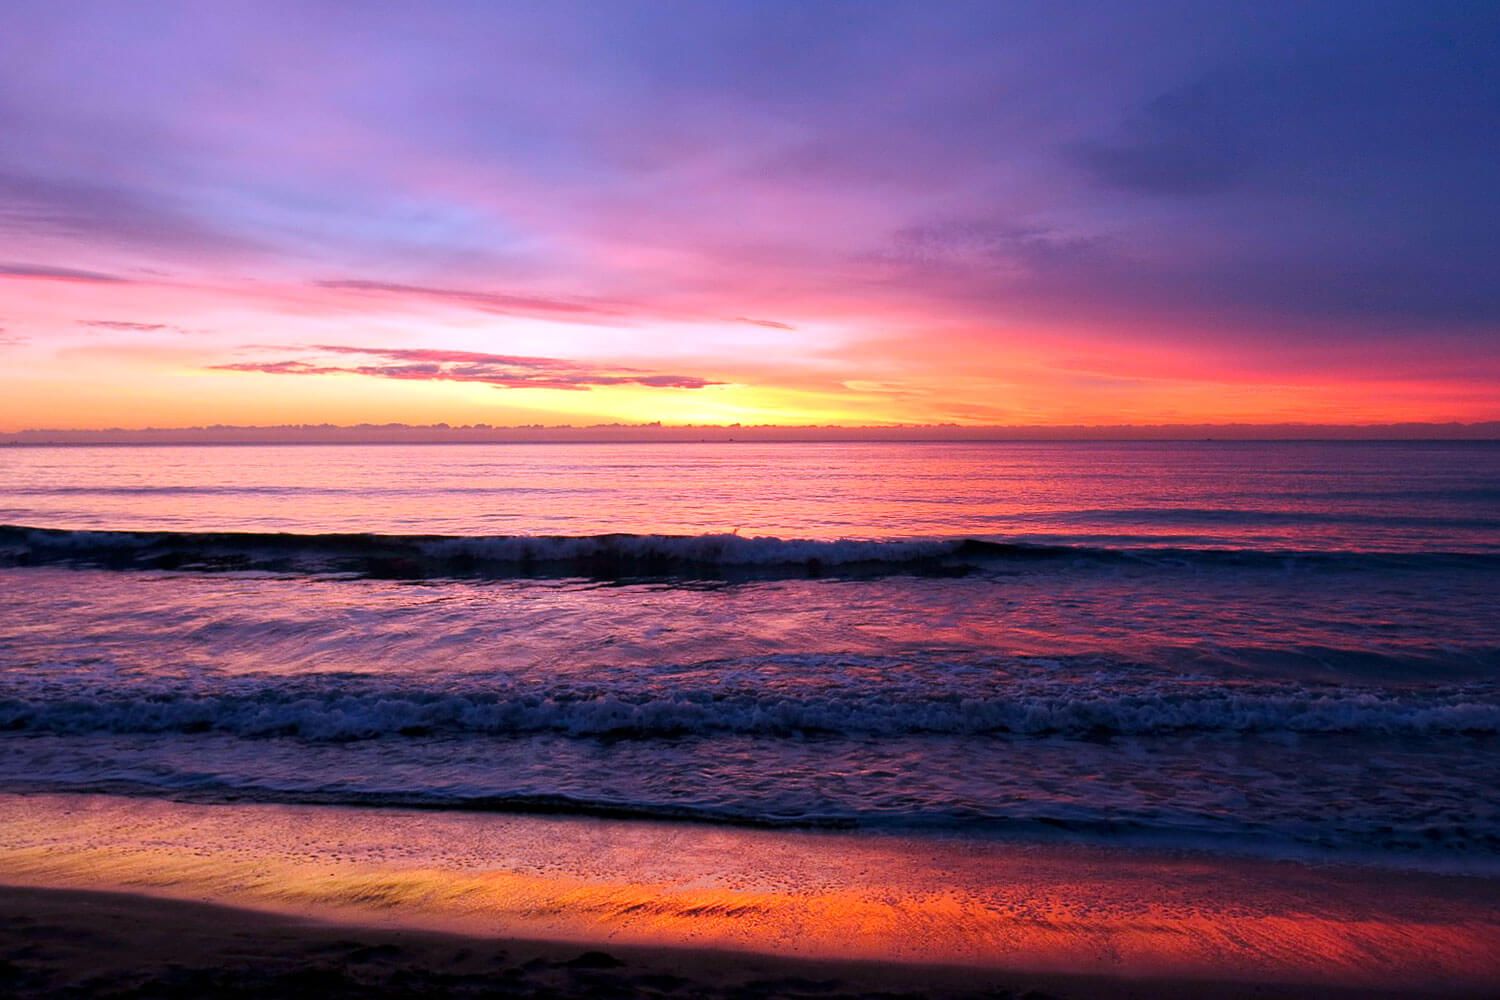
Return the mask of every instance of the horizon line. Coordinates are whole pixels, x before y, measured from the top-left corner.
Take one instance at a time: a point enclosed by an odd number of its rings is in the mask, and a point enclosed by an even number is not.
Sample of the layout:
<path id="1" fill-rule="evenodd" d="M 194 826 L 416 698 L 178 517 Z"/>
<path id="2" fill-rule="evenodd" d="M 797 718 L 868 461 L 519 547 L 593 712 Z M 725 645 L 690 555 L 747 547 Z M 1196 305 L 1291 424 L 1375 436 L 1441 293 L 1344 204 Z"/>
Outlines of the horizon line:
<path id="1" fill-rule="evenodd" d="M 197 444 L 354 444 L 535 443 L 873 442 L 1088 441 L 1174 440 L 1313 441 L 1500 441 L 1500 421 L 1462 422 L 1395 422 L 1372 424 L 1343 424 L 1282 421 L 1259 423 L 1188 423 L 1024 425 L 895 424 L 872 425 L 611 423 L 583 425 L 404 424 L 400 423 L 241 425 L 216 424 L 172 427 L 49 429 L 41 428 L 0 432 L 0 444 L 15 446 Z"/>

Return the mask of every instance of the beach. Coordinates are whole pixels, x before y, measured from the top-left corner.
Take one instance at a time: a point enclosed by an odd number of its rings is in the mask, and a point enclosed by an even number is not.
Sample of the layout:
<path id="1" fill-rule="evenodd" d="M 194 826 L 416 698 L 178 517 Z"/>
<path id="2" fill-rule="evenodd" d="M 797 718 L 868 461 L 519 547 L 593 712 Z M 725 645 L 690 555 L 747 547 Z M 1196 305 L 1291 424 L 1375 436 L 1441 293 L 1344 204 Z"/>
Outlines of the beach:
<path id="1" fill-rule="evenodd" d="M 385 956 L 355 976 L 426 970 L 474 991 L 505 970 L 443 956 L 492 954 L 497 946 L 550 964 L 524 969 L 527 984 L 543 990 L 583 951 L 605 951 L 627 959 L 603 977 L 633 991 L 628 975 L 667 973 L 731 993 L 735 980 L 836 980 L 854 994 L 899 982 L 907 989 L 1036 989 L 1058 996 L 1126 996 L 1143 982 L 1191 984 L 1259 996 L 1268 987 L 1395 991 L 1393 995 L 1481 995 L 1500 981 L 1500 924 L 1493 905 L 1500 879 L 1143 851 L 732 829 L 612 820 L 271 806 L 193 805 L 94 796 L 1 796 L 0 883 L 13 886 L 6 900 L 12 962 L 31 970 L 129 966 L 156 955 L 141 974 L 160 976 L 171 966 L 214 968 L 242 936 L 244 975 L 266 967 L 340 969 L 357 953 Z M 28 952 L 28 898 L 52 913 L 52 943 L 64 952 Z M 239 908 L 184 938 L 178 931 L 203 902 Z M 428 943 L 393 954 L 386 945 L 408 939 Z M 358 943 L 324 955 L 316 949 L 349 939 Z"/>
<path id="2" fill-rule="evenodd" d="M 579 998 L 704 996 L 754 1000 L 779 997 L 864 998 L 1015 998 L 1019 1000 L 1182 1000 L 1209 995 L 1227 1000 L 1316 996 L 1335 998 L 1478 998 L 1493 994 L 1484 988 L 1410 989 L 1229 981 L 1107 977 L 854 962 L 808 961 L 735 953 L 610 946 L 607 951 L 557 943 L 473 937 L 355 925 L 325 924 L 254 911 L 135 895 L 0 886 L 0 989 L 19 1000 L 46 997 L 95 996 L 126 998 L 182 996 L 322 998 L 326 997 L 495 996 Z"/>

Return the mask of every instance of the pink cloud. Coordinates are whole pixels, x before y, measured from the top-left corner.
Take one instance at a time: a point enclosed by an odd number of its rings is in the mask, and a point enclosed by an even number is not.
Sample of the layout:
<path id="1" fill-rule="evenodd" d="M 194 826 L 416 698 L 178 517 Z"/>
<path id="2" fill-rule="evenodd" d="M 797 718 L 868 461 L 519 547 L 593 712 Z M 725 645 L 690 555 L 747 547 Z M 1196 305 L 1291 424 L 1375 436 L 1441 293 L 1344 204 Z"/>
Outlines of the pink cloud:
<path id="1" fill-rule="evenodd" d="M 79 324 L 87 327 L 122 332 L 154 332 L 171 328 L 169 324 L 159 323 L 146 323 L 129 321 L 109 320 L 79 320 Z"/>
<path id="2" fill-rule="evenodd" d="M 369 348 L 344 345 L 315 345 L 310 349 L 325 354 L 359 355 L 372 359 L 377 363 L 354 365 L 324 365 L 298 359 L 232 363 L 210 366 L 214 370 L 253 372 L 283 375 L 317 375 L 350 374 L 400 380 L 482 383 L 497 388 L 536 388 L 585 391 L 596 386 L 635 384 L 655 388 L 697 389 L 722 383 L 695 376 L 646 372 L 635 369 L 592 366 L 572 360 L 431 349 Z"/>
<path id="3" fill-rule="evenodd" d="M 594 301 L 488 292 L 479 290 L 447 288 L 355 279 L 316 281 L 315 286 L 326 289 L 361 292 L 435 300 L 470 306 L 488 312 L 507 314 L 558 314 L 588 316 L 608 316 L 617 314 L 617 309 Z"/>
<path id="4" fill-rule="evenodd" d="M 46 265 L 22 263 L 2 263 L 0 267 L 0 277 L 105 284 L 130 284 L 130 279 L 106 273 Z"/>

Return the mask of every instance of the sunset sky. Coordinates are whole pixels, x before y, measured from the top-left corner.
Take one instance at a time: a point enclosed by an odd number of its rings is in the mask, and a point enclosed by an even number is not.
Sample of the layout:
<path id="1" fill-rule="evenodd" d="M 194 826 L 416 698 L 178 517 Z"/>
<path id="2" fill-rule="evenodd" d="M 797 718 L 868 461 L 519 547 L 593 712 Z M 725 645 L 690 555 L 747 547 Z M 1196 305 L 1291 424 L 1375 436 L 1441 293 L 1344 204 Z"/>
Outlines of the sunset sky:
<path id="1" fill-rule="evenodd" d="M 99 3 L 9 0 L 0 11 L 0 429 L 339 422 L 1003 424 L 1500 420 L 1500 3 L 724 3 Z"/>

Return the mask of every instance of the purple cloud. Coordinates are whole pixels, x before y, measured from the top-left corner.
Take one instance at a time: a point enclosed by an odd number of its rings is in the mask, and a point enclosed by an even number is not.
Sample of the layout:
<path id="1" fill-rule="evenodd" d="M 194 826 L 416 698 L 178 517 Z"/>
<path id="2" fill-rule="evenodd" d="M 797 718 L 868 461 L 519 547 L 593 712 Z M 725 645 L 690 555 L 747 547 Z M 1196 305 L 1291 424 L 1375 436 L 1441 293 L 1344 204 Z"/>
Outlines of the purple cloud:
<path id="1" fill-rule="evenodd" d="M 22 263 L 0 263 L 0 277 L 36 278 L 50 280 L 90 283 L 122 284 L 131 283 L 130 279 L 105 273 L 46 265 Z"/>
<path id="2" fill-rule="evenodd" d="M 355 279 L 316 281 L 315 285 L 320 288 L 389 294 L 450 302 L 469 306 L 483 311 L 505 314 L 571 314 L 591 316 L 607 316 L 616 314 L 618 310 L 590 301 L 488 292 L 479 290 L 447 288 Z"/>
<path id="3" fill-rule="evenodd" d="M 400 380 L 482 383 L 497 388 L 537 388 L 584 391 L 596 386 L 636 384 L 654 388 L 698 389 L 723 383 L 686 375 L 652 373 L 630 368 L 604 368 L 564 359 L 487 354 L 479 352 L 426 349 L 368 348 L 344 345 L 314 345 L 309 349 L 322 353 L 357 355 L 375 359 L 376 363 L 356 365 L 324 365 L 298 359 L 263 362 L 243 362 L 214 365 L 211 369 L 286 375 L 316 375 L 349 374 Z"/>
<path id="4" fill-rule="evenodd" d="M 171 328 L 168 324 L 156 323 L 144 323 L 128 321 L 110 320 L 79 320 L 78 324 L 93 328 L 124 332 L 152 332 Z"/>
<path id="5" fill-rule="evenodd" d="M 9 232 L 27 238 L 79 240 L 195 254 L 249 249 L 252 242 L 242 235 L 226 233 L 215 221 L 193 214 L 179 194 L 166 187 L 158 189 L 123 184 L 113 180 L 72 180 L 41 164 L 27 168 L 6 170 L 0 161 L 0 221 Z"/>
<path id="6" fill-rule="evenodd" d="M 537 357 L 504 355 L 468 351 L 421 348 L 375 348 L 358 346 L 318 344 L 311 345 L 311 349 L 324 353 L 351 354 L 378 356 L 393 361 L 451 363 L 480 363 L 529 368 L 556 368 L 572 365 L 577 369 L 584 369 L 583 365 L 558 359 Z"/>

